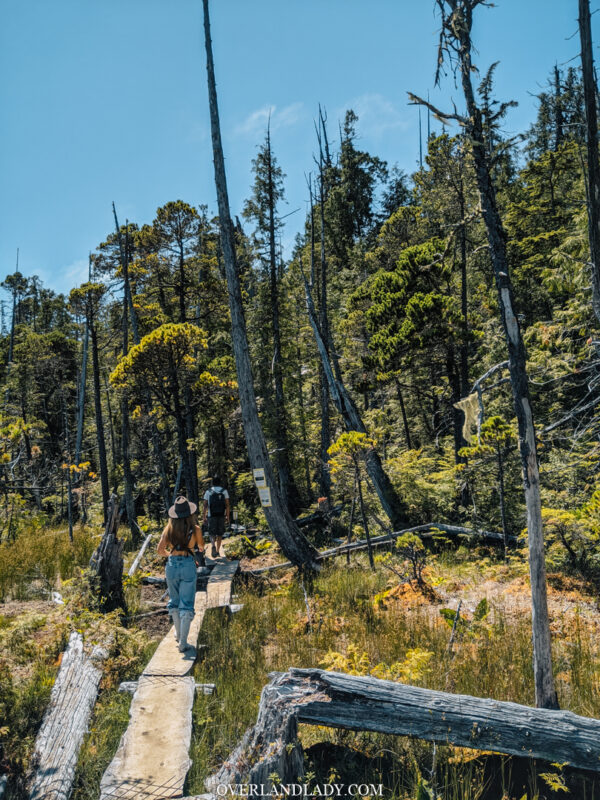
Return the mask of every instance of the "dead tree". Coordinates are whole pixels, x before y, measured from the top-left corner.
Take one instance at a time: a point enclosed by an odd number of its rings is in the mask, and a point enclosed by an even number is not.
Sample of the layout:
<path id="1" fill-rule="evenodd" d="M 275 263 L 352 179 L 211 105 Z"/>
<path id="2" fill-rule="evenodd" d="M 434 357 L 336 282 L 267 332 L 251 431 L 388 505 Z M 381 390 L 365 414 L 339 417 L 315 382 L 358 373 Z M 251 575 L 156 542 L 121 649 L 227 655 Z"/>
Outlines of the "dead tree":
<path id="1" fill-rule="evenodd" d="M 62 658 L 60 669 L 52 690 L 50 702 L 35 743 L 27 781 L 29 800 L 68 800 L 71 794 L 79 752 L 95 702 L 102 673 L 101 665 L 108 655 L 104 648 L 96 646 L 89 657 L 85 655 L 81 633 L 73 632 Z"/>
<path id="2" fill-rule="evenodd" d="M 272 673 L 270 683 L 263 689 L 256 726 L 249 730 L 218 772 L 207 779 L 206 788 L 215 795 L 219 785 L 250 784 L 264 785 L 264 795 L 270 794 L 275 772 L 279 784 L 297 783 L 303 774 L 302 749 L 297 737 L 298 723 L 413 737 L 445 744 L 563 763 L 575 768 L 600 771 L 600 721 L 564 711 L 537 709 L 510 702 L 446 693 L 378 679 L 368 676 L 357 676 L 319 670 L 291 668 L 287 673 Z"/>
<path id="3" fill-rule="evenodd" d="M 313 570 L 319 569 L 316 551 L 296 526 L 274 480 L 274 475 L 258 414 L 253 379 L 235 248 L 234 232 L 230 214 L 219 118 L 211 39 L 208 0 L 203 0 L 205 43 L 207 59 L 208 89 L 215 176 L 220 226 L 220 235 L 227 282 L 231 317 L 232 337 L 242 418 L 251 469 L 262 468 L 271 491 L 271 506 L 263 508 L 270 528 L 286 556 L 297 566 Z"/>
<path id="4" fill-rule="evenodd" d="M 477 104 L 472 82 L 473 71 L 471 34 L 474 8 L 486 4 L 484 0 L 436 0 L 442 19 L 436 83 L 439 83 L 443 62 L 447 61 L 459 73 L 466 104 L 466 116 L 441 112 L 427 101 L 409 93 L 410 99 L 428 107 L 444 122 L 454 121 L 463 126 L 471 142 L 476 179 L 498 295 L 499 307 L 508 350 L 509 371 L 519 434 L 519 441 L 527 516 L 530 573 L 532 597 L 533 657 L 536 703 L 539 707 L 554 708 L 558 706 L 552 670 L 551 643 L 547 601 L 546 575 L 539 475 L 534 422 L 530 399 L 525 347 L 514 305 L 513 289 L 508 265 L 505 230 L 498 209 L 489 156 L 486 150 L 484 123 L 493 124 L 505 113 L 508 104 L 502 104 L 490 119 L 485 120 L 482 108 Z"/>
<path id="5" fill-rule="evenodd" d="M 98 595 L 102 611 L 108 612 L 118 608 L 126 609 L 122 583 L 123 567 L 123 541 L 117 538 L 120 515 L 117 495 L 112 494 L 109 500 L 106 525 L 104 533 L 100 543 L 90 559 L 91 582 L 93 591 Z"/>
<path id="6" fill-rule="evenodd" d="M 123 485 L 125 509 L 133 540 L 137 541 L 137 522 L 133 492 L 134 483 L 130 460 L 130 425 L 128 391 L 123 389 L 121 401 L 121 455 L 123 470 Z M 124 359 L 128 354 L 129 348 L 129 317 L 131 304 L 131 297 L 129 281 L 129 264 L 128 241 L 123 244 L 115 207 L 113 202 L 113 211 L 120 251 L 121 266 L 123 275 L 124 287 L 122 318 L 122 354 Z"/>
<path id="7" fill-rule="evenodd" d="M 590 7 L 589 0 L 579 0 L 579 26 L 584 97 L 586 120 L 586 133 L 588 164 L 588 231 L 590 250 L 592 289 L 592 306 L 596 319 L 600 323 L 600 163 L 598 149 L 597 90 L 594 70 Z"/>
<path id="8" fill-rule="evenodd" d="M 333 401 L 341 416 L 346 430 L 367 433 L 359 411 L 345 386 L 337 357 L 332 348 L 330 353 L 326 345 L 325 336 L 320 326 L 312 297 L 311 289 L 305 279 L 306 302 L 309 319 L 315 338 L 323 369 Z M 369 448 L 365 454 L 366 469 L 384 510 L 394 528 L 400 527 L 406 523 L 408 514 L 406 506 L 395 490 L 384 468 L 378 453 L 374 448 Z"/>

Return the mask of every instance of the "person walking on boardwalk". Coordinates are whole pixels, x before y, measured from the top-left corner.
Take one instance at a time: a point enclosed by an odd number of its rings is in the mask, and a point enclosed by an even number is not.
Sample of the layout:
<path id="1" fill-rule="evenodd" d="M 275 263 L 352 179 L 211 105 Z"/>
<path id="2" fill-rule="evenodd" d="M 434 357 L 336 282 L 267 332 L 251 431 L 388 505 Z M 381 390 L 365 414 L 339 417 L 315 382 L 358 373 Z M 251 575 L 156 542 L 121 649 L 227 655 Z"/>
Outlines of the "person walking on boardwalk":
<path id="1" fill-rule="evenodd" d="M 230 509 L 229 496 L 227 490 L 222 487 L 220 476 L 212 476 L 212 486 L 204 493 L 204 522 L 208 522 L 208 530 L 212 545 L 211 555 L 213 559 L 219 555 L 226 524 L 229 525 L 230 519 Z"/>
<path id="2" fill-rule="evenodd" d="M 168 511 L 169 520 L 164 529 L 157 548 L 158 554 L 168 558 L 166 569 L 166 578 L 169 596 L 168 608 L 175 630 L 175 637 L 179 644 L 179 651 L 184 652 L 188 646 L 187 639 L 194 614 L 194 605 L 196 589 L 196 561 L 193 548 L 198 547 L 202 560 L 204 556 L 204 542 L 201 529 L 197 522 L 197 504 L 188 501 L 184 496 L 179 496 Z"/>

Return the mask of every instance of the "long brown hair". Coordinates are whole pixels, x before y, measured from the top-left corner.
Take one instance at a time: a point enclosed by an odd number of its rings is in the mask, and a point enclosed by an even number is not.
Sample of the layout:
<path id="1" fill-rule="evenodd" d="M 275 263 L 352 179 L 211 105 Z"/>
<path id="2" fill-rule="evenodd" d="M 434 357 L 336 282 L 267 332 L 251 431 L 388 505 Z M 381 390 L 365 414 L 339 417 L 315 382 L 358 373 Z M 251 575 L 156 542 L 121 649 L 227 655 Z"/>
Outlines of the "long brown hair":
<path id="1" fill-rule="evenodd" d="M 190 537 L 197 523 L 196 513 L 184 518 L 170 518 L 166 527 L 166 538 L 168 543 L 176 550 L 188 550 Z"/>

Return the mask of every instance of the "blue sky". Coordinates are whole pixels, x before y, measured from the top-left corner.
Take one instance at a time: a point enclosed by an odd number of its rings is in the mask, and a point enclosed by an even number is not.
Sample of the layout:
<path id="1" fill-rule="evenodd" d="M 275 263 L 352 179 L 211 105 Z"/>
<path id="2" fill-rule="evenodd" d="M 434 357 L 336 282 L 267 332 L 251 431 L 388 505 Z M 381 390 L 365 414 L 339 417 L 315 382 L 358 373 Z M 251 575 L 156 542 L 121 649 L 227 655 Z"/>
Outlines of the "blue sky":
<path id="1" fill-rule="evenodd" d="M 20 270 L 27 275 L 38 274 L 47 286 L 63 292 L 86 279 L 88 255 L 112 228 L 111 202 L 115 200 L 121 221 L 151 222 L 157 207 L 175 198 L 215 208 L 200 0 L 2 0 L 0 7 L 0 106 L 3 121 L 0 131 L 0 279 L 14 270 L 17 246 L 20 250 Z M 418 111 L 407 103 L 407 90 L 431 97 L 431 101 L 446 107 L 452 96 L 460 106 L 460 94 L 449 77 L 440 91 L 433 89 L 438 23 L 432 0 L 211 0 L 213 42 L 232 214 L 240 214 L 251 183 L 251 161 L 263 137 L 270 109 L 273 147 L 285 173 L 288 204 L 280 213 L 302 209 L 288 218 L 284 241 L 291 242 L 303 219 L 306 200 L 305 173 L 311 169 L 314 146 L 313 122 L 319 103 L 326 106 L 333 140 L 346 107 L 358 112 L 359 146 L 410 172 L 418 159 Z M 518 99 L 520 107 L 510 112 L 505 128 L 512 132 L 524 130 L 535 116 L 535 95 L 545 83 L 553 63 L 578 65 L 577 0 L 497 0 L 497 7 L 477 11 L 474 37 L 479 53 L 475 61 L 484 69 L 497 59 L 496 92 L 499 99 Z M 600 15 L 593 16 L 594 41 L 600 43 Z"/>

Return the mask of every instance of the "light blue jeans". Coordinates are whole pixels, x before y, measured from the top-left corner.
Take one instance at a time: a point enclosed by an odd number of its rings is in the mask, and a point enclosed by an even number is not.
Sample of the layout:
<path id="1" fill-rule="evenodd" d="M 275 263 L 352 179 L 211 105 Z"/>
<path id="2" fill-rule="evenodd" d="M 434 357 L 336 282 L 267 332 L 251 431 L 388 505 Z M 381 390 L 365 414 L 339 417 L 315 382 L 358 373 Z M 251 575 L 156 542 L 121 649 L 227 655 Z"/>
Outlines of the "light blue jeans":
<path id="1" fill-rule="evenodd" d="M 169 598 L 167 606 L 169 610 L 179 610 L 181 616 L 185 611 L 187 616 L 194 617 L 194 605 L 196 589 L 196 565 L 193 556 L 174 556 L 170 555 L 166 567 L 166 576 Z"/>

